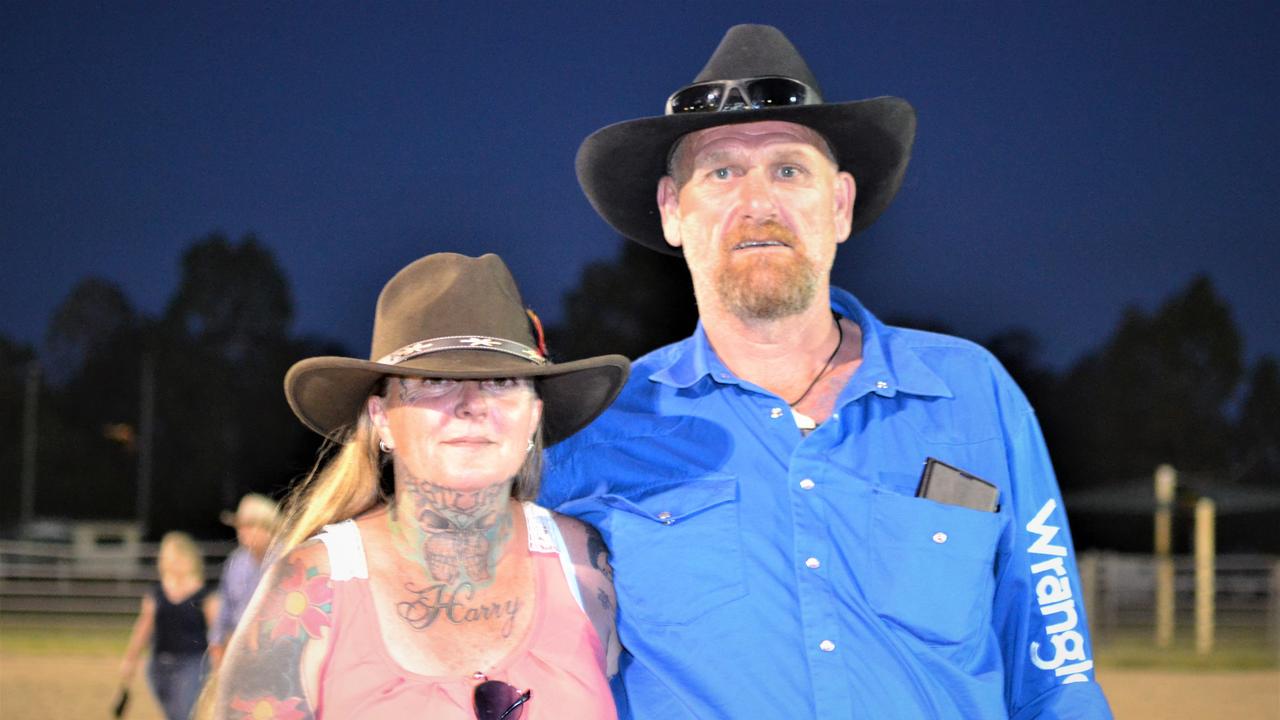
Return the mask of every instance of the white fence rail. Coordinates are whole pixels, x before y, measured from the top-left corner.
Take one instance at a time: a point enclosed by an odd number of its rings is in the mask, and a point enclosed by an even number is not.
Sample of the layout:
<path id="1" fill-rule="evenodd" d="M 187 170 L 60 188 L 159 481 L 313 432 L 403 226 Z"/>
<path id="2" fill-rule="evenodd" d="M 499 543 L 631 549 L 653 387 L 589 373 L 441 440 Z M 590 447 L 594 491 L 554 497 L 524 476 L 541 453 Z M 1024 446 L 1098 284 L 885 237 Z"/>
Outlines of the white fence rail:
<path id="1" fill-rule="evenodd" d="M 0 541 L 0 613 L 134 613 L 149 584 L 155 581 L 156 544 L 139 544 L 133 557 L 94 558 L 63 543 Z M 1153 557 L 1146 555 L 1093 552 L 1080 555 L 1087 610 L 1094 633 L 1103 636 L 1109 629 L 1154 626 L 1155 575 Z M 1280 639 L 1280 557 L 1265 555 L 1221 555 L 1216 558 L 1215 621 L 1220 628 L 1250 628 Z M 1189 626 L 1192 621 L 1195 583 L 1193 557 L 1175 557 L 1175 602 L 1179 625 Z M 201 543 L 208 578 L 215 581 L 222 561 L 234 547 L 234 542 Z"/>
<path id="2" fill-rule="evenodd" d="M 1107 629 L 1154 626 L 1155 604 L 1155 564 L 1152 556 L 1144 555 L 1097 552 L 1081 554 L 1080 564 L 1090 622 L 1095 634 L 1105 633 Z M 1217 555 L 1214 576 L 1215 623 L 1221 628 L 1253 628 L 1280 637 L 1280 556 L 1242 555 Z M 1189 626 L 1193 620 L 1195 604 L 1195 576 L 1194 558 L 1190 556 L 1174 556 L 1174 582 L 1175 612 L 1179 626 Z"/>
<path id="3" fill-rule="evenodd" d="M 113 551 L 101 552 L 85 552 L 67 543 L 20 541 L 0 541 L 0 613 L 134 614 L 138 611 L 141 597 L 156 579 L 155 562 L 159 544 L 140 543 L 127 554 Z M 208 542 L 200 544 L 209 581 L 216 581 L 223 560 L 235 546 L 232 542 Z"/>

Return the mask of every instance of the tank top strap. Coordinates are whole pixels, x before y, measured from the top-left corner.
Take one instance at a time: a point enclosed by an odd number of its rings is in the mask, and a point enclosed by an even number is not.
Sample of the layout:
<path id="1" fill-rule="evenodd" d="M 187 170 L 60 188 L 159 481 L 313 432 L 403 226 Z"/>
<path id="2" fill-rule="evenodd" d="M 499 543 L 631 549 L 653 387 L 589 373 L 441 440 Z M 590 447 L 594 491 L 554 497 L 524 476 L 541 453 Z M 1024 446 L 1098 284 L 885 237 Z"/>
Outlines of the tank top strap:
<path id="1" fill-rule="evenodd" d="M 526 522 L 529 552 L 558 555 L 560 567 L 565 581 L 578 607 L 585 612 L 585 608 L 571 559 L 562 534 L 550 511 L 526 500 L 522 505 Z"/>
<path id="2" fill-rule="evenodd" d="M 355 521 L 350 519 L 340 523 L 325 525 L 322 532 L 315 537 L 325 544 L 329 557 L 331 577 L 333 581 L 345 581 L 355 579 L 368 579 L 367 563 L 361 535 Z"/>

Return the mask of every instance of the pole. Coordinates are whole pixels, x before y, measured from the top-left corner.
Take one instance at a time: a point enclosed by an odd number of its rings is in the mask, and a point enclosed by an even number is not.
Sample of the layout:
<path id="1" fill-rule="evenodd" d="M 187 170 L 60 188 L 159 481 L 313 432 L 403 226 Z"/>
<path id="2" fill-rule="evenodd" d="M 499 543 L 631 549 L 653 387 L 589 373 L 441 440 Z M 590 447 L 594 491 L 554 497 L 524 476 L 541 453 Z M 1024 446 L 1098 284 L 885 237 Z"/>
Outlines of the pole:
<path id="1" fill-rule="evenodd" d="M 1102 614 L 1098 612 L 1097 602 L 1098 594 L 1099 559 L 1097 551 L 1089 551 L 1078 556 L 1078 570 L 1082 586 L 1083 606 L 1090 621 L 1090 629 L 1094 643 L 1097 643 L 1101 634 L 1101 627 L 1104 623 Z"/>
<path id="2" fill-rule="evenodd" d="M 20 482 L 21 491 L 19 527 L 26 529 L 35 518 L 35 486 L 37 465 L 38 409 L 41 370 L 38 360 L 33 359 L 28 363 L 27 368 L 24 398 L 23 429 Z"/>
<path id="3" fill-rule="evenodd" d="M 1174 605 L 1174 566 L 1171 552 L 1172 540 L 1172 513 L 1177 481 L 1176 469 L 1167 464 L 1162 464 L 1155 470 L 1155 518 L 1154 539 L 1156 582 L 1156 616 L 1155 643 L 1158 648 L 1168 648 L 1172 644 L 1175 628 Z"/>
<path id="4" fill-rule="evenodd" d="M 150 512 L 152 476 L 152 455 L 154 428 L 155 374 L 154 358 L 151 353 L 144 353 L 142 360 L 140 373 L 140 391 L 136 509 L 140 535 L 143 539 L 147 536 Z"/>
<path id="5" fill-rule="evenodd" d="M 1196 625 L 1196 652 L 1201 655 L 1212 653 L 1215 637 L 1215 502 L 1208 498 L 1200 498 L 1197 502 L 1195 510 L 1195 578 L 1196 598 L 1195 603 Z"/>

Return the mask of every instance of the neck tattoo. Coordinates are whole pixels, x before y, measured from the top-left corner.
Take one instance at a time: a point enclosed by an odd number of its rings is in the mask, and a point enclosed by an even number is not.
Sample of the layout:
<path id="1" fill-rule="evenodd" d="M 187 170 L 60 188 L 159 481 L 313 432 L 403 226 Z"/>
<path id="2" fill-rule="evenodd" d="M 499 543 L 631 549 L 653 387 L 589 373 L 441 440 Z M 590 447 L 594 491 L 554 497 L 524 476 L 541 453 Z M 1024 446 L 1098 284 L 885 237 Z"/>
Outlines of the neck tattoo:
<path id="1" fill-rule="evenodd" d="M 843 330 L 840 322 L 841 316 L 837 313 L 832 312 L 838 335 L 837 344 L 822 367 L 800 396 L 795 400 L 788 403 L 793 408 L 803 401 L 829 369 L 843 342 Z"/>
<path id="2" fill-rule="evenodd" d="M 480 588 L 490 583 L 503 547 L 512 534 L 512 518 L 505 512 L 507 485 L 502 483 L 471 491 L 460 491 L 433 484 L 406 471 L 400 474 L 408 480 L 402 486 L 407 498 L 403 505 L 394 502 L 389 516 L 393 531 L 418 548 L 420 555 L 410 557 L 425 568 L 433 580 L 451 585 L 469 580 Z M 415 512 L 417 522 L 404 522 Z"/>

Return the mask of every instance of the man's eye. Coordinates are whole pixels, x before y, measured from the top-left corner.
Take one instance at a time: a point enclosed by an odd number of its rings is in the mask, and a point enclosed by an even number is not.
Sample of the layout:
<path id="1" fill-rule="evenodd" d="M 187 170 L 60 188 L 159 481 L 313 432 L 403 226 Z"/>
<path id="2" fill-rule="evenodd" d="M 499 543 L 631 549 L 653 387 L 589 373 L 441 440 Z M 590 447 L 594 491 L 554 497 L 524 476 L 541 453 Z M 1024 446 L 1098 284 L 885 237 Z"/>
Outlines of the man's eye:
<path id="1" fill-rule="evenodd" d="M 425 378 L 420 382 L 423 386 L 431 388 L 445 388 L 452 387 L 456 382 L 455 380 L 442 378 Z"/>
<path id="2" fill-rule="evenodd" d="M 782 177 L 786 178 L 797 177 L 803 172 L 799 167 L 791 165 L 786 165 L 779 168 L 778 173 Z"/>
<path id="3" fill-rule="evenodd" d="M 733 174 L 729 168 L 718 168 L 712 171 L 712 175 L 717 179 L 728 179 Z"/>

